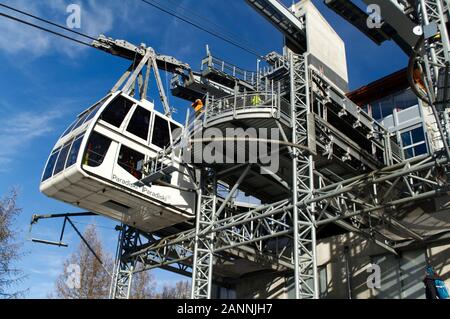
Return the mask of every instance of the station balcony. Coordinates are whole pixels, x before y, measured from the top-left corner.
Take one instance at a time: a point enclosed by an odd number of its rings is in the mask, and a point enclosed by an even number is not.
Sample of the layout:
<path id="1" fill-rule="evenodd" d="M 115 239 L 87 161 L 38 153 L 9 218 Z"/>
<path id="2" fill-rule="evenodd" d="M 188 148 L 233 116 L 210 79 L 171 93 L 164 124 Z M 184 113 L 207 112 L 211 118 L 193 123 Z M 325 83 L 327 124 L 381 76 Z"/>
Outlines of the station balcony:
<path id="1" fill-rule="evenodd" d="M 251 93 L 246 93 L 229 96 L 219 99 L 210 98 L 206 104 L 204 119 L 205 126 L 207 126 L 216 120 L 222 119 L 227 120 L 245 117 L 246 118 L 265 118 L 270 117 L 279 119 L 283 118 L 288 125 L 290 117 L 290 103 L 285 98 L 280 96 L 279 94 L 266 92 L 253 92 Z"/>

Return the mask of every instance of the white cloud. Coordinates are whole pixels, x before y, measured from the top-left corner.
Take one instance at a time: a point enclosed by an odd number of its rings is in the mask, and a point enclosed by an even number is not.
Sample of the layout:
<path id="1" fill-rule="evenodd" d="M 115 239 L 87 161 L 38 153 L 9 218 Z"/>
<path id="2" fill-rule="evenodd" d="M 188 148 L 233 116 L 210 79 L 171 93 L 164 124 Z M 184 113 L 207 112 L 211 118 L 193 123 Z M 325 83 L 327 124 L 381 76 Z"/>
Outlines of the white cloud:
<path id="1" fill-rule="evenodd" d="M 2 146 L 0 149 L 0 171 L 5 170 L 6 168 L 6 164 L 10 163 L 13 156 L 18 152 L 25 149 L 32 141 L 53 131 L 54 127 L 55 121 L 64 115 L 61 111 L 52 110 L 44 112 L 21 112 L 9 117 L 4 116 L 0 120 L 0 145 Z"/>
<path id="2" fill-rule="evenodd" d="M 79 45 L 51 34 L 11 20 L 1 17 L 0 20 L 0 51 L 4 51 L 9 54 L 26 54 L 28 58 L 33 58 L 38 57 L 55 52 L 60 52 L 71 58 L 77 57 L 82 51 L 87 49 L 87 47 Z M 113 29 L 114 21 L 114 12 L 116 8 L 121 2 L 111 2 L 106 6 L 103 1 L 88 0 L 84 1 L 76 1 L 81 7 L 81 30 L 75 30 L 95 37 L 101 34 L 106 33 Z M 64 0 L 37 1 L 17 0 L 5 2 L 11 6 L 49 20 L 59 24 L 64 25 L 69 14 L 65 12 L 68 5 L 75 1 Z M 43 26 L 71 36 L 76 37 L 85 42 L 90 42 L 90 40 L 77 36 L 6 9 L 1 10 L 7 14 L 19 17 L 29 22 Z"/>

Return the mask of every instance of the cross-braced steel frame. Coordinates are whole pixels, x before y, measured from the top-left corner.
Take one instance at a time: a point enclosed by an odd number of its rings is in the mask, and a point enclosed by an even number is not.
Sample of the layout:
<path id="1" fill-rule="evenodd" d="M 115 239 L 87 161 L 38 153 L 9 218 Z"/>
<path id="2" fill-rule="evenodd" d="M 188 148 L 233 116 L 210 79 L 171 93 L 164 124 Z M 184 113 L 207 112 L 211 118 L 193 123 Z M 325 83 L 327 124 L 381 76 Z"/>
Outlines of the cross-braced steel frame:
<path id="1" fill-rule="evenodd" d="M 448 95 L 450 64 L 450 44 L 447 26 L 450 16 L 448 0 L 418 0 L 416 10 L 417 14 L 424 31 L 423 40 L 423 50 L 419 61 L 422 69 L 425 75 L 425 84 L 427 97 L 427 101 L 431 108 L 436 119 L 436 123 L 442 139 L 443 146 L 448 157 L 450 157 L 447 108 L 449 96 Z M 437 32 L 431 32 L 435 28 Z M 439 90 L 442 90 L 442 94 L 440 94 Z"/>
<path id="2" fill-rule="evenodd" d="M 191 295 L 193 299 L 203 299 L 211 297 L 211 291 L 214 256 L 214 239 L 215 233 L 211 232 L 205 235 L 201 234 L 213 228 L 216 216 L 217 186 L 215 172 L 210 169 L 203 169 L 201 172 L 201 184 L 200 193 L 198 197 L 199 202 L 197 207 L 195 236 L 193 261 L 192 282 L 192 288 Z"/>
<path id="3" fill-rule="evenodd" d="M 128 256 L 117 264 L 115 283 L 112 287 L 113 296 L 129 296 L 132 275 L 137 263 L 143 263 L 145 269 L 172 267 L 172 271 L 187 274 L 192 266 L 192 299 L 211 298 L 211 287 L 213 279 L 213 268 L 224 252 L 245 252 L 246 257 L 286 269 L 294 270 L 295 298 L 318 298 L 318 282 L 316 258 L 316 228 L 333 223 L 367 238 L 376 244 L 395 254 L 397 245 L 378 231 L 386 225 L 412 240 L 421 241 L 423 237 L 397 220 L 395 216 L 409 210 L 414 203 L 445 194 L 448 190 L 447 174 L 449 163 L 448 148 L 442 152 L 416 158 L 344 180 L 335 180 L 315 169 L 315 146 L 310 144 L 308 137 L 317 124 L 311 114 L 311 92 L 312 88 L 307 56 L 289 52 L 289 73 L 292 134 L 292 144 L 303 147 L 292 147 L 290 151 L 292 158 L 292 197 L 260 206 L 247 212 L 224 214 L 226 205 L 242 180 L 238 180 L 224 200 L 218 200 L 217 183 L 221 173 L 209 168 L 201 168 L 195 228 L 164 238 L 152 238 L 147 244 L 138 243 L 131 234 L 121 239 L 122 247 L 120 256 Z M 444 144 L 448 142 L 447 122 L 445 115 L 446 96 L 440 104 L 436 97 L 440 75 L 449 73 L 449 41 L 445 22 L 449 13 L 448 0 L 419 0 L 416 12 L 422 26 L 426 26 L 435 23 L 439 30 L 439 37 L 425 39 L 422 61 L 428 84 L 429 101 L 437 116 Z M 268 248 L 267 241 L 284 239 L 280 246 Z M 242 178 L 249 172 L 246 168 Z"/>
<path id="4" fill-rule="evenodd" d="M 298 145 L 305 146 L 306 150 L 295 148 L 292 149 L 293 181 L 292 185 L 293 223 L 293 234 L 294 248 L 293 253 L 295 289 L 295 295 L 297 299 L 302 298 L 318 298 L 317 283 L 318 283 L 316 259 L 316 237 L 315 214 L 315 204 L 306 205 L 299 208 L 298 204 L 313 198 L 314 186 L 314 163 L 313 156 L 308 149 L 308 125 L 313 125 L 309 123 L 310 106 L 309 75 L 306 55 L 300 55 L 292 53 L 290 55 L 291 111 L 293 144 Z"/>
<path id="5" fill-rule="evenodd" d="M 129 299 L 131 291 L 132 279 L 134 273 L 136 269 L 137 259 L 136 257 L 129 258 L 128 254 L 140 244 L 140 234 L 138 230 L 123 224 L 121 227 L 119 237 L 119 241 L 116 254 L 116 261 L 110 292 L 110 299 Z"/>
<path id="6" fill-rule="evenodd" d="M 378 231 L 377 225 L 388 224 L 413 240 L 424 240 L 421 236 L 399 222 L 391 212 L 407 211 L 411 203 L 441 195 L 447 191 L 447 175 L 448 159 L 440 153 L 419 157 L 352 178 L 336 182 L 314 169 L 314 156 L 308 145 L 308 125 L 315 125 L 309 121 L 309 74 L 304 55 L 290 54 L 292 88 L 292 128 L 294 142 L 305 148 L 292 148 L 293 168 L 293 194 L 291 198 L 264 205 L 247 212 L 229 215 L 223 214 L 227 203 L 249 171 L 249 166 L 219 206 L 217 199 L 217 179 L 221 173 L 206 168 L 201 171 L 200 194 L 198 198 L 196 228 L 172 236 L 151 240 L 147 243 L 138 245 L 128 251 L 125 266 L 138 262 L 144 264 L 143 270 L 159 267 L 187 275 L 192 266 L 192 298 L 210 298 L 214 263 L 218 261 L 220 254 L 237 249 L 258 260 L 281 268 L 294 270 L 296 298 L 317 298 L 317 269 L 315 252 L 317 227 L 333 223 L 363 236 L 389 251 L 396 254 L 395 245 Z M 268 250 L 264 243 L 279 238 L 288 238 L 293 245 L 285 244 L 275 250 Z M 116 280 L 127 282 L 122 277 L 130 272 L 124 271 Z"/>

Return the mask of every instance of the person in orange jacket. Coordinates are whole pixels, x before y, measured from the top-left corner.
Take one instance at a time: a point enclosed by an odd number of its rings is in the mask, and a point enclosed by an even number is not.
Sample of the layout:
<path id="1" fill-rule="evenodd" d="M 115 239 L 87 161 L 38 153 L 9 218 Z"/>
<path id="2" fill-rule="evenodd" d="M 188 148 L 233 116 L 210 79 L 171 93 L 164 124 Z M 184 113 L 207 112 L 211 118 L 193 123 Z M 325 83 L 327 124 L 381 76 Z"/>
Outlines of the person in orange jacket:
<path id="1" fill-rule="evenodd" d="M 203 103 L 201 99 L 196 99 L 198 100 L 194 100 L 196 101 L 191 105 L 194 110 L 196 115 L 197 115 L 203 112 L 204 103 Z"/>

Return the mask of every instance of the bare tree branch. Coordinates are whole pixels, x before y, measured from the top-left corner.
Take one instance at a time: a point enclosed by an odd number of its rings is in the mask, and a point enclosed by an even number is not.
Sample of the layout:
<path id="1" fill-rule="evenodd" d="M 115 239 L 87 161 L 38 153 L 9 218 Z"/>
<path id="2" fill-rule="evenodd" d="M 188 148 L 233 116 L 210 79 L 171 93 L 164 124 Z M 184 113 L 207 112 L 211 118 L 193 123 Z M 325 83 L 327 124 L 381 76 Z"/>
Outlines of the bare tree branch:
<path id="1" fill-rule="evenodd" d="M 25 291 L 11 291 L 12 288 L 25 278 L 21 270 L 13 267 L 14 263 L 18 261 L 22 255 L 20 251 L 21 244 L 17 242 L 17 234 L 13 227 L 17 217 L 22 211 L 21 209 L 17 207 L 17 201 L 18 191 L 13 188 L 9 194 L 0 199 L 0 298 L 17 298 L 22 297 L 25 293 Z"/>

